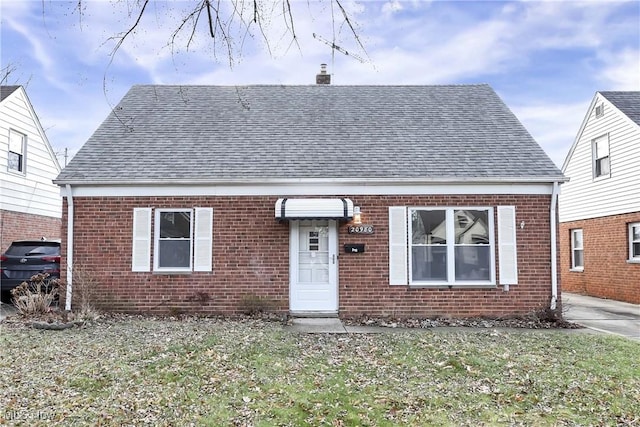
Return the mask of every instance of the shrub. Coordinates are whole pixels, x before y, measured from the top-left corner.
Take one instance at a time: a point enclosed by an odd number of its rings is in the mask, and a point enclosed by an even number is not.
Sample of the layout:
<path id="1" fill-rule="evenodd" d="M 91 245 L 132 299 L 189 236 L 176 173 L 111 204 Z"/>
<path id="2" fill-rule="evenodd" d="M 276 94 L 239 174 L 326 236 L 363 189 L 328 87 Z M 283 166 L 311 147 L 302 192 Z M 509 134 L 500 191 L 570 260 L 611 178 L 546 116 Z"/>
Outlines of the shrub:
<path id="1" fill-rule="evenodd" d="M 50 279 L 48 273 L 33 275 L 29 282 L 23 282 L 17 287 L 11 290 L 12 301 L 19 314 L 28 317 L 47 314 L 51 311 L 51 306 L 58 298 L 60 286 L 60 281 L 57 279 Z"/>
<path id="2" fill-rule="evenodd" d="M 241 309 L 245 314 L 251 315 L 255 315 L 261 313 L 265 313 L 269 312 L 273 310 L 274 302 L 271 298 L 263 297 L 253 294 L 246 294 L 245 296 L 244 294 L 240 303 Z"/>

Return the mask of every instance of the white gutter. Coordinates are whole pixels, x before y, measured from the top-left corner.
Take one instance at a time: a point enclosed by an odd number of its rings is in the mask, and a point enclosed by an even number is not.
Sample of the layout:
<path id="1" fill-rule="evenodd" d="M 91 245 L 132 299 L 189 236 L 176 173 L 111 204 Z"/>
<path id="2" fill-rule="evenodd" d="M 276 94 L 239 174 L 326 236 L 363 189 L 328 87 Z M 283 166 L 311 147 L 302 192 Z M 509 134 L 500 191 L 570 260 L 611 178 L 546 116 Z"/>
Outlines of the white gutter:
<path id="1" fill-rule="evenodd" d="M 550 210 L 551 238 L 551 283 L 552 291 L 550 307 L 551 310 L 555 310 L 557 305 L 558 293 L 557 266 L 557 218 L 556 209 L 559 189 L 558 182 L 554 182 L 553 187 Z"/>
<path id="2" fill-rule="evenodd" d="M 66 256 L 67 262 L 67 275 L 66 293 L 65 310 L 70 311 L 71 309 L 72 292 L 73 282 L 73 243 L 74 221 L 73 222 L 74 214 L 74 209 L 71 185 L 67 184 L 66 187 L 68 211 L 67 216 L 67 252 Z"/>
<path id="3" fill-rule="evenodd" d="M 54 180 L 54 184 L 65 185 L 117 186 L 166 185 L 229 185 L 240 186 L 248 184 L 255 185 L 292 184 L 363 184 L 368 185 L 391 184 L 434 184 L 457 185 L 462 183 L 479 185 L 488 184 L 512 184 L 549 183 L 552 179 L 562 183 L 566 178 L 559 176 L 532 178 L 508 177 L 472 177 L 430 178 L 411 177 L 405 178 L 398 177 L 390 178 L 363 177 L 355 178 L 337 177 L 315 178 L 234 178 L 212 179 L 208 178 L 198 179 L 118 179 L 77 179 L 73 178 Z"/>

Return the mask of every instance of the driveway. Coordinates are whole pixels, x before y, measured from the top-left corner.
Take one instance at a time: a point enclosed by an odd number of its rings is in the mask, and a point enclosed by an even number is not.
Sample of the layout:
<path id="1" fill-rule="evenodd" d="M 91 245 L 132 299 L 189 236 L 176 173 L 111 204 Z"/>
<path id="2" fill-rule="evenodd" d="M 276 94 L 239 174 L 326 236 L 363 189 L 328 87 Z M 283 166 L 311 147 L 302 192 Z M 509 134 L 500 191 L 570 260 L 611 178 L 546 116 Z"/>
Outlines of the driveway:
<path id="1" fill-rule="evenodd" d="M 572 293 L 562 292 L 563 310 L 563 315 L 566 320 L 583 325 L 588 328 L 602 332 L 619 335 L 638 340 L 640 340 L 640 305 L 633 304 L 606 299 L 591 297 Z"/>

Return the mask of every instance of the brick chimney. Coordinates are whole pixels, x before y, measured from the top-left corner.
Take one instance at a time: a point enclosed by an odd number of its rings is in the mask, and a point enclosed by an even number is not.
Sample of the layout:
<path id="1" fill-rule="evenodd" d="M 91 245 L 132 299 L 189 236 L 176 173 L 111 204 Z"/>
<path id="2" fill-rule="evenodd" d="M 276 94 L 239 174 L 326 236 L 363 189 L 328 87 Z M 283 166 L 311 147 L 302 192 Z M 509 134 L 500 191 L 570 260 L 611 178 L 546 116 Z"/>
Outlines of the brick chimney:
<path id="1" fill-rule="evenodd" d="M 327 65 L 325 64 L 321 64 L 321 68 L 320 73 L 316 75 L 316 84 L 320 84 L 329 85 L 331 82 L 331 75 L 327 73 L 327 69 L 326 71 Z"/>

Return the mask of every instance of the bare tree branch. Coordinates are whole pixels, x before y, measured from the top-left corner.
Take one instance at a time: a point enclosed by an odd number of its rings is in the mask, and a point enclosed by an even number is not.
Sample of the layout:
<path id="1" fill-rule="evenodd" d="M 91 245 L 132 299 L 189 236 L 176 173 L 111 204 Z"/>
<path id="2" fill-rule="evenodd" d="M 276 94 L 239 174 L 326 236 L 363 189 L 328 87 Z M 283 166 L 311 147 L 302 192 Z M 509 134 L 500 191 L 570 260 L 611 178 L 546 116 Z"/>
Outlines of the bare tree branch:
<path id="1" fill-rule="evenodd" d="M 170 48 L 173 58 L 179 50 L 179 42 L 185 43 L 181 46 L 189 51 L 198 39 L 198 35 L 205 35 L 210 42 L 214 58 L 218 60 L 218 56 L 223 50 L 232 68 L 236 59 L 242 54 L 246 42 L 258 35 L 269 55 L 273 56 L 272 45 L 286 46 L 288 52 L 294 44 L 302 54 L 299 38 L 296 8 L 296 0 L 185 0 L 180 4 L 187 4 L 188 9 L 177 17 L 175 24 L 164 46 Z M 108 38 L 105 42 L 116 42 L 111 51 L 107 69 L 112 65 L 116 55 L 125 43 L 130 40 L 142 25 L 142 17 L 148 14 L 150 0 L 117 0 L 125 2 L 129 10 L 127 16 L 133 20 L 126 30 Z M 355 40 L 359 48 L 369 57 L 355 25 L 343 4 L 343 0 L 324 0 L 322 13 L 329 13 L 333 32 L 333 46 L 344 26 Z M 75 0 L 74 12 L 79 13 L 81 29 L 83 25 L 83 17 L 89 2 L 81 0 Z M 170 11 L 177 10 L 174 2 L 157 2 Z M 103 77 L 103 91 L 107 100 L 107 70 Z M 313 16 L 311 4 L 313 0 L 306 0 L 308 11 Z M 130 124 L 124 123 L 112 106 L 112 111 L 124 125 L 130 128 Z M 336 48 L 332 48 L 332 61 L 334 61 Z M 274 16 L 281 20 L 274 26 Z M 45 16 L 45 0 L 41 0 Z M 206 21 L 202 17 L 206 8 Z M 290 38 L 288 44 L 280 44 Z M 347 51 L 337 49 L 348 55 Z M 203 26 L 207 26 L 205 34 Z M 2 77 L 7 80 L 8 75 Z"/>
<path id="2" fill-rule="evenodd" d="M 15 72 L 17 68 L 12 64 L 7 64 L 7 65 L 1 68 L 0 71 L 0 83 L 1 85 L 5 85 L 9 83 L 9 78 L 11 74 Z"/>
<path id="3" fill-rule="evenodd" d="M 211 6 L 209 0 L 205 0 L 208 17 L 209 28 L 210 32 L 211 38 L 215 38 L 214 30 L 213 25 L 213 21 L 211 13 Z"/>
<path id="4" fill-rule="evenodd" d="M 109 38 L 109 40 L 119 40 L 113 50 L 111 51 L 110 58 L 107 68 L 112 64 L 115 57 L 115 55 L 129 35 L 135 31 L 140 22 L 150 0 L 144 0 L 144 3 L 134 24 L 122 35 Z M 129 131 L 133 130 L 132 126 L 124 122 L 123 118 L 118 113 L 109 100 L 107 94 L 107 87 L 106 83 L 107 77 L 106 71 L 103 77 L 103 93 L 107 101 L 111 107 L 111 111 L 121 124 Z"/>
<path id="5" fill-rule="evenodd" d="M 144 0 L 144 3 L 136 20 L 134 24 L 122 35 L 109 38 L 111 40 L 118 40 L 114 48 L 111 53 L 112 59 L 115 54 L 130 34 L 134 32 L 141 20 L 147 6 L 150 0 Z"/>
<path id="6" fill-rule="evenodd" d="M 195 21 L 193 25 L 192 30 L 187 42 L 186 48 L 189 49 L 191 44 L 193 41 L 196 34 L 196 32 L 202 11 L 202 7 L 198 8 L 197 13 L 195 17 Z"/>
<path id="7" fill-rule="evenodd" d="M 343 16 L 346 23 L 350 29 L 353 36 L 357 43 L 368 58 L 370 58 L 366 49 L 359 36 L 346 11 L 339 0 L 334 0 L 338 6 Z"/>

